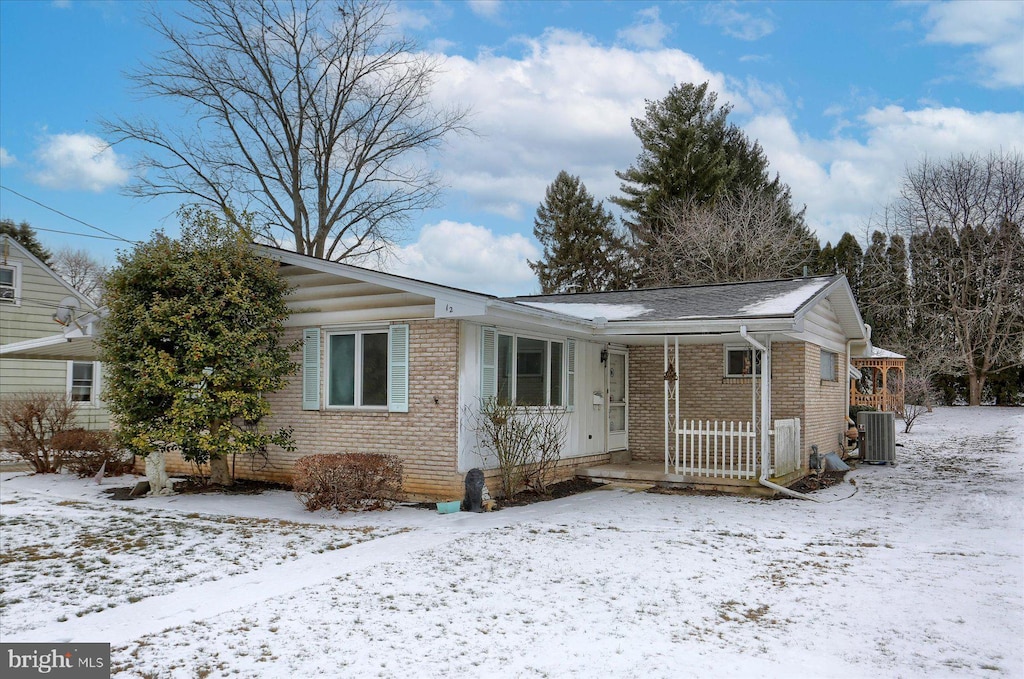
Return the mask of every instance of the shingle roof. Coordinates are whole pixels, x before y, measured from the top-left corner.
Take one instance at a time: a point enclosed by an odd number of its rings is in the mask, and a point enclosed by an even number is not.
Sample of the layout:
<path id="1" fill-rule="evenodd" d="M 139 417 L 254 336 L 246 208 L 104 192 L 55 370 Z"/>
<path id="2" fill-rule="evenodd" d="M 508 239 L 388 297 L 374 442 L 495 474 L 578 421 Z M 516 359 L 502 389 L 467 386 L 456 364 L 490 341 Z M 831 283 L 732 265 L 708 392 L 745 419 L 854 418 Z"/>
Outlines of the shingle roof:
<path id="1" fill-rule="evenodd" d="M 737 283 L 603 292 L 513 297 L 505 300 L 514 303 L 590 320 L 600 316 L 610 321 L 666 321 L 686 319 L 792 317 L 820 291 L 836 280 L 838 276 Z"/>

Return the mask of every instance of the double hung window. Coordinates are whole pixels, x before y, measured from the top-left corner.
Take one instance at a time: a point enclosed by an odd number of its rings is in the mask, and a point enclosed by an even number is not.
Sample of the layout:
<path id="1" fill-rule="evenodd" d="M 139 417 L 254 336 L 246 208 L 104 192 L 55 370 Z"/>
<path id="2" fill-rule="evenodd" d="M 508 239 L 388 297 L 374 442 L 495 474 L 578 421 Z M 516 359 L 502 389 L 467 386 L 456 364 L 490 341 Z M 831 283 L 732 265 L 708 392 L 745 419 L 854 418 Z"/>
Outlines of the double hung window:
<path id="1" fill-rule="evenodd" d="M 72 401 L 78 403 L 95 403 L 98 395 L 97 383 L 98 371 L 98 364 L 91 362 L 85 362 L 71 361 L 68 366 L 68 379 L 67 389 Z"/>
<path id="2" fill-rule="evenodd" d="M 566 359 L 565 342 L 499 333 L 497 337 L 497 399 L 522 406 L 566 406 L 565 393 Z"/>
<path id="3" fill-rule="evenodd" d="M 18 304 L 18 297 L 19 271 L 16 266 L 6 265 L 0 265 L 0 304 Z"/>
<path id="4" fill-rule="evenodd" d="M 334 407 L 386 407 L 388 403 L 388 331 L 363 331 L 328 334 L 327 361 L 327 405 Z"/>

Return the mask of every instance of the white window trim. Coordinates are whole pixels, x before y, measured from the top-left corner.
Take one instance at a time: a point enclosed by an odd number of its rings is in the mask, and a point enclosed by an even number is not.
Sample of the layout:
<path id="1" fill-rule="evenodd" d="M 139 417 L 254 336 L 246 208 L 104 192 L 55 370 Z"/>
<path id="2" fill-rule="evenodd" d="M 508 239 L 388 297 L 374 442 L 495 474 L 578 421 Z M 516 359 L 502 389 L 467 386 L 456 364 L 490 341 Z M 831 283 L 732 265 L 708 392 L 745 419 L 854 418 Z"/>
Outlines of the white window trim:
<path id="1" fill-rule="evenodd" d="M 93 407 L 98 405 L 101 385 L 101 364 L 98 362 L 82 361 L 66 361 L 66 392 L 69 399 L 72 398 L 73 376 L 73 367 L 75 363 L 91 363 L 93 367 L 93 373 L 92 384 L 89 401 L 74 401 L 79 405 L 85 407 Z"/>
<path id="2" fill-rule="evenodd" d="M 747 379 L 760 377 L 758 353 L 755 349 L 748 344 L 735 344 L 733 345 L 723 345 L 723 376 L 728 379 Z M 729 353 L 733 351 L 744 351 L 752 354 L 752 374 L 729 374 Z"/>
<path id="3" fill-rule="evenodd" d="M 22 268 L 20 262 L 11 261 L 6 263 L 0 263 L 0 267 L 5 268 L 12 269 L 14 273 L 13 278 L 13 282 L 14 298 L 0 298 L 0 304 L 17 307 L 21 306 L 22 298 Z"/>
<path id="4" fill-rule="evenodd" d="M 542 405 L 516 405 L 521 408 L 569 408 L 570 401 L 567 396 L 568 386 L 568 345 L 569 339 L 564 337 L 555 337 L 516 332 L 498 329 L 495 338 L 496 361 L 495 366 L 496 372 L 499 359 L 498 352 L 501 336 L 511 337 L 513 341 L 512 346 L 512 373 L 510 377 L 510 401 L 515 404 L 517 400 L 516 390 L 518 371 L 518 342 L 520 338 L 546 342 L 547 346 L 544 368 L 544 386 L 545 400 L 550 402 L 551 390 L 551 372 L 550 368 L 551 352 L 551 343 L 558 343 L 562 345 L 561 396 L 561 403 L 546 403 Z M 495 380 L 496 390 L 501 391 L 498 387 L 501 378 L 500 374 L 496 374 Z"/>
<path id="5" fill-rule="evenodd" d="M 362 391 L 362 347 L 361 336 L 368 334 L 382 334 L 388 337 L 388 326 L 361 326 L 357 328 L 334 328 L 325 330 L 324 363 L 324 373 L 322 399 L 326 410 L 336 411 L 389 412 L 388 400 L 390 396 L 390 383 L 385 375 L 386 396 L 384 405 L 373 405 L 369 406 L 361 405 Z M 331 358 L 331 336 L 355 335 L 354 395 L 355 405 L 334 405 L 330 404 Z"/>

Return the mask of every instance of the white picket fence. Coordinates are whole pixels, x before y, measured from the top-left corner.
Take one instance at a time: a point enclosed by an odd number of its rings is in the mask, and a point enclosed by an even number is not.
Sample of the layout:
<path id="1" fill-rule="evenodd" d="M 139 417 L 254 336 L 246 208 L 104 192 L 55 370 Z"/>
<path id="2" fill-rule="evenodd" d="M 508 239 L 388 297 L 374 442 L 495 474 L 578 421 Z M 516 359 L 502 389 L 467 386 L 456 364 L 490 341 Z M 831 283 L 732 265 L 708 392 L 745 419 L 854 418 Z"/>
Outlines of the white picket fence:
<path id="1" fill-rule="evenodd" d="M 676 443 L 673 464 L 675 474 L 716 478 L 752 479 L 757 477 L 760 463 L 757 441 L 758 435 L 751 422 L 692 420 L 682 420 L 676 432 Z M 771 476 L 782 476 L 798 469 L 801 463 L 800 432 L 800 420 L 796 418 L 788 420 L 776 420 L 770 433 L 774 438 L 774 451 Z"/>

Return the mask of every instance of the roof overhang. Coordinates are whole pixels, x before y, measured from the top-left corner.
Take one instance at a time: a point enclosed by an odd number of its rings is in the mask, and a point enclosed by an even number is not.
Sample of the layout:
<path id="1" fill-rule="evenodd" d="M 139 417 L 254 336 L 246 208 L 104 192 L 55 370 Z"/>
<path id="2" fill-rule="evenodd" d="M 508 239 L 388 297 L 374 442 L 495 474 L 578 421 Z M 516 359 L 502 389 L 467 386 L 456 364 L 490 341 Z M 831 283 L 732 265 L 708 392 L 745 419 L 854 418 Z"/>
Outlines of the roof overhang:
<path id="1" fill-rule="evenodd" d="M 0 345 L 0 358 L 51 360 L 97 361 L 97 350 L 95 339 L 98 333 L 103 309 L 86 315 L 59 333 L 49 336 Z"/>
<path id="2" fill-rule="evenodd" d="M 45 360 L 63 360 L 96 361 L 97 349 L 92 336 L 69 336 L 60 334 L 41 338 L 0 345 L 0 358 L 34 359 Z"/>

